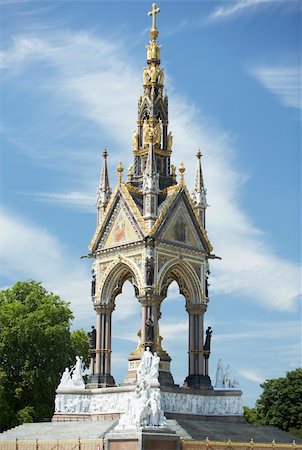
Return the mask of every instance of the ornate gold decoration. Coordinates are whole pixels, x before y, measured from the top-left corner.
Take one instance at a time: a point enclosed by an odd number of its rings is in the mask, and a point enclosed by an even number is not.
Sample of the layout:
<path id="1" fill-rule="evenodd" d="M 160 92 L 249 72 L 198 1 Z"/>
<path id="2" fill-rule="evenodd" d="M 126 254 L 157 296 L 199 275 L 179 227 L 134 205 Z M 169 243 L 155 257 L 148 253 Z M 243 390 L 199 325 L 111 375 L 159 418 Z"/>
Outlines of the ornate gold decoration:
<path id="1" fill-rule="evenodd" d="M 155 40 L 157 37 L 159 33 L 156 27 L 156 14 L 160 12 L 160 8 L 157 8 L 155 3 L 153 3 L 152 6 L 152 11 L 148 12 L 148 16 L 152 16 L 152 26 L 150 30 L 150 37 Z"/>
<path id="2" fill-rule="evenodd" d="M 148 233 L 148 229 L 144 220 L 137 206 L 129 192 L 126 186 L 127 185 L 122 184 L 120 187 L 120 188 L 128 202 L 129 206 L 130 206 L 133 213 L 136 218 L 140 224 L 142 228 L 142 230 L 146 233 Z"/>
<path id="3" fill-rule="evenodd" d="M 117 167 L 118 177 L 118 185 L 121 186 L 122 184 L 122 180 L 124 168 L 121 161 L 120 161 Z"/>
<path id="4" fill-rule="evenodd" d="M 134 151 L 139 149 L 139 136 L 137 132 L 137 131 L 134 130 L 132 137 L 133 151 L 134 149 Z"/>
<path id="5" fill-rule="evenodd" d="M 168 134 L 167 139 L 167 150 L 171 151 L 172 150 L 173 140 L 173 136 L 171 132 L 171 130 Z"/>
<path id="6" fill-rule="evenodd" d="M 160 144 L 161 140 L 161 126 L 159 121 L 155 118 L 154 117 L 150 117 L 147 122 L 145 120 L 143 128 L 144 132 L 144 144 Z"/>
<path id="7" fill-rule="evenodd" d="M 158 155 L 166 157 L 171 155 L 172 152 L 170 151 L 162 150 L 158 148 L 155 149 L 155 154 Z M 147 148 L 142 150 L 136 151 L 134 151 L 134 156 L 146 156 L 148 153 L 149 148 Z"/>
<path id="8" fill-rule="evenodd" d="M 128 181 L 132 182 L 131 181 L 133 177 L 133 167 L 131 163 L 128 168 L 128 173 L 127 175 Z"/>
<path id="9" fill-rule="evenodd" d="M 142 190 L 137 187 L 127 183 L 126 185 L 125 183 L 125 186 L 128 190 L 129 192 L 133 192 L 133 193 L 138 195 L 142 195 Z"/>

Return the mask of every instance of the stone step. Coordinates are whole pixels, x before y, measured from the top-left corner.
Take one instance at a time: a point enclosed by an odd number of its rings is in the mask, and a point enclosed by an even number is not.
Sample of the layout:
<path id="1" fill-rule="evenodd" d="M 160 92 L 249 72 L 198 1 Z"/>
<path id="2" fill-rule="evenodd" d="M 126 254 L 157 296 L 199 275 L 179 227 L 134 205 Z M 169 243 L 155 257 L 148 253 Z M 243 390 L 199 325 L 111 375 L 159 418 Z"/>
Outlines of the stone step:
<path id="1" fill-rule="evenodd" d="M 7 440 L 14 440 L 17 438 L 20 440 L 34 440 L 37 438 L 41 440 L 68 439 L 76 439 L 80 437 L 83 439 L 95 439 L 101 437 L 112 429 L 117 422 L 113 420 L 102 420 L 100 421 L 93 421 L 89 422 L 85 421 L 71 422 L 57 422 L 24 424 L 4 432 L 0 434 L 0 441 Z"/>
<path id="2" fill-rule="evenodd" d="M 184 439 L 192 439 L 191 435 L 174 419 L 167 419 L 168 427 L 178 435 Z"/>
<path id="3" fill-rule="evenodd" d="M 197 420 L 185 419 L 177 419 L 178 423 L 183 427 L 194 440 L 204 440 L 208 438 L 212 441 L 226 441 L 230 440 L 233 442 L 248 442 L 252 439 L 257 443 L 270 443 L 274 440 L 278 443 L 284 443 L 291 444 L 294 439 L 297 444 L 302 443 L 302 439 L 272 426 L 256 425 L 251 424 L 225 421 L 206 420 L 202 419 Z"/>

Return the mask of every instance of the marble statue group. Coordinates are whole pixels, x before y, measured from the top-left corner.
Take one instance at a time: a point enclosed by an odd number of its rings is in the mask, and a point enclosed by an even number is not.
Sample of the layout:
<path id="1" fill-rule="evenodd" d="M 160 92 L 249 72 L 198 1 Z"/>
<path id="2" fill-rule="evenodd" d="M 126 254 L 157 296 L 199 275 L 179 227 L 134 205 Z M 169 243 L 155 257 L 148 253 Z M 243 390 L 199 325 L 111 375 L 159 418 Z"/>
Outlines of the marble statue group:
<path id="1" fill-rule="evenodd" d="M 76 362 L 74 366 L 73 366 L 70 371 L 69 368 L 65 368 L 65 370 L 61 378 L 60 383 L 58 386 L 58 389 L 71 389 L 69 388 L 85 389 L 85 384 L 83 378 L 83 363 L 80 357 L 76 355 Z"/>
<path id="2" fill-rule="evenodd" d="M 160 389 L 157 387 L 151 387 L 151 382 L 153 385 L 159 386 L 158 380 L 159 372 L 159 366 L 160 358 L 158 357 L 156 351 L 153 355 L 148 346 L 143 354 L 143 355 L 137 370 L 137 381 L 134 395 L 128 403 L 127 411 L 122 415 L 116 428 L 117 429 L 136 429 L 144 427 L 163 427 L 166 425 L 166 421 L 161 404 L 161 398 Z"/>
<path id="3" fill-rule="evenodd" d="M 232 374 L 230 365 L 227 365 L 225 370 L 224 372 L 222 361 L 222 359 L 219 359 L 217 366 L 216 375 L 216 379 L 215 388 L 218 389 L 237 389 L 240 387 L 239 383 L 237 379 L 232 377 Z"/>

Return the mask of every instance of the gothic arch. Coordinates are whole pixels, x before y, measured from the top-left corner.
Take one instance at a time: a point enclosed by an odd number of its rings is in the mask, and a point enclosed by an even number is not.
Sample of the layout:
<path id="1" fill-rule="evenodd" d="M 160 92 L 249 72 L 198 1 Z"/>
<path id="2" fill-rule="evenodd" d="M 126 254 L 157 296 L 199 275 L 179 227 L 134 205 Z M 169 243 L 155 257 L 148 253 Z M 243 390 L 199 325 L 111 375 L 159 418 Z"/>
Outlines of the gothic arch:
<path id="1" fill-rule="evenodd" d="M 187 262 L 179 258 L 175 258 L 164 265 L 159 275 L 158 282 L 158 290 L 161 297 L 164 298 L 167 296 L 167 292 L 170 285 L 173 281 L 176 281 L 179 287 L 180 294 L 184 296 L 186 300 L 186 304 L 200 303 L 204 303 L 205 299 L 200 280 L 199 279 L 196 273 Z"/>
<path id="2" fill-rule="evenodd" d="M 122 287 L 126 280 L 130 281 L 135 290 L 135 294 L 137 297 L 142 289 L 141 275 L 139 272 L 137 266 L 133 262 L 126 258 L 122 257 L 115 261 L 109 266 L 104 275 L 104 280 L 102 283 L 100 290 L 100 304 L 114 304 L 116 296 L 122 292 Z"/>

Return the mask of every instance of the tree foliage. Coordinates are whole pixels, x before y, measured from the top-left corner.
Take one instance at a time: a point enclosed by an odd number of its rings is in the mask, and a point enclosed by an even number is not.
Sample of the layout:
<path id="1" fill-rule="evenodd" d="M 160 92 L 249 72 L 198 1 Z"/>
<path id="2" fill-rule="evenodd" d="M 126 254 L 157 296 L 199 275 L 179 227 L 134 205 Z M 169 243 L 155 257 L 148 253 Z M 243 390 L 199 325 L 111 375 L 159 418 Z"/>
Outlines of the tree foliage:
<path id="1" fill-rule="evenodd" d="M 287 373 L 286 377 L 282 378 L 267 380 L 261 385 L 263 392 L 256 403 L 255 408 L 245 408 L 245 417 L 248 422 L 253 423 L 272 425 L 277 427 L 285 431 L 290 431 L 300 436 L 302 435 L 302 369 L 297 369 Z"/>
<path id="2" fill-rule="evenodd" d="M 32 281 L 17 282 L 13 287 L 0 292 L 0 405 L 0 425 L 3 430 L 24 422 L 38 421 L 50 417 L 53 413 L 53 406 L 55 391 L 64 368 L 74 363 L 74 358 L 77 353 L 87 361 L 88 351 L 88 343 L 87 336 L 84 330 L 77 330 L 71 334 L 70 327 L 73 316 L 68 304 L 52 293 L 46 291 L 39 282 Z"/>

